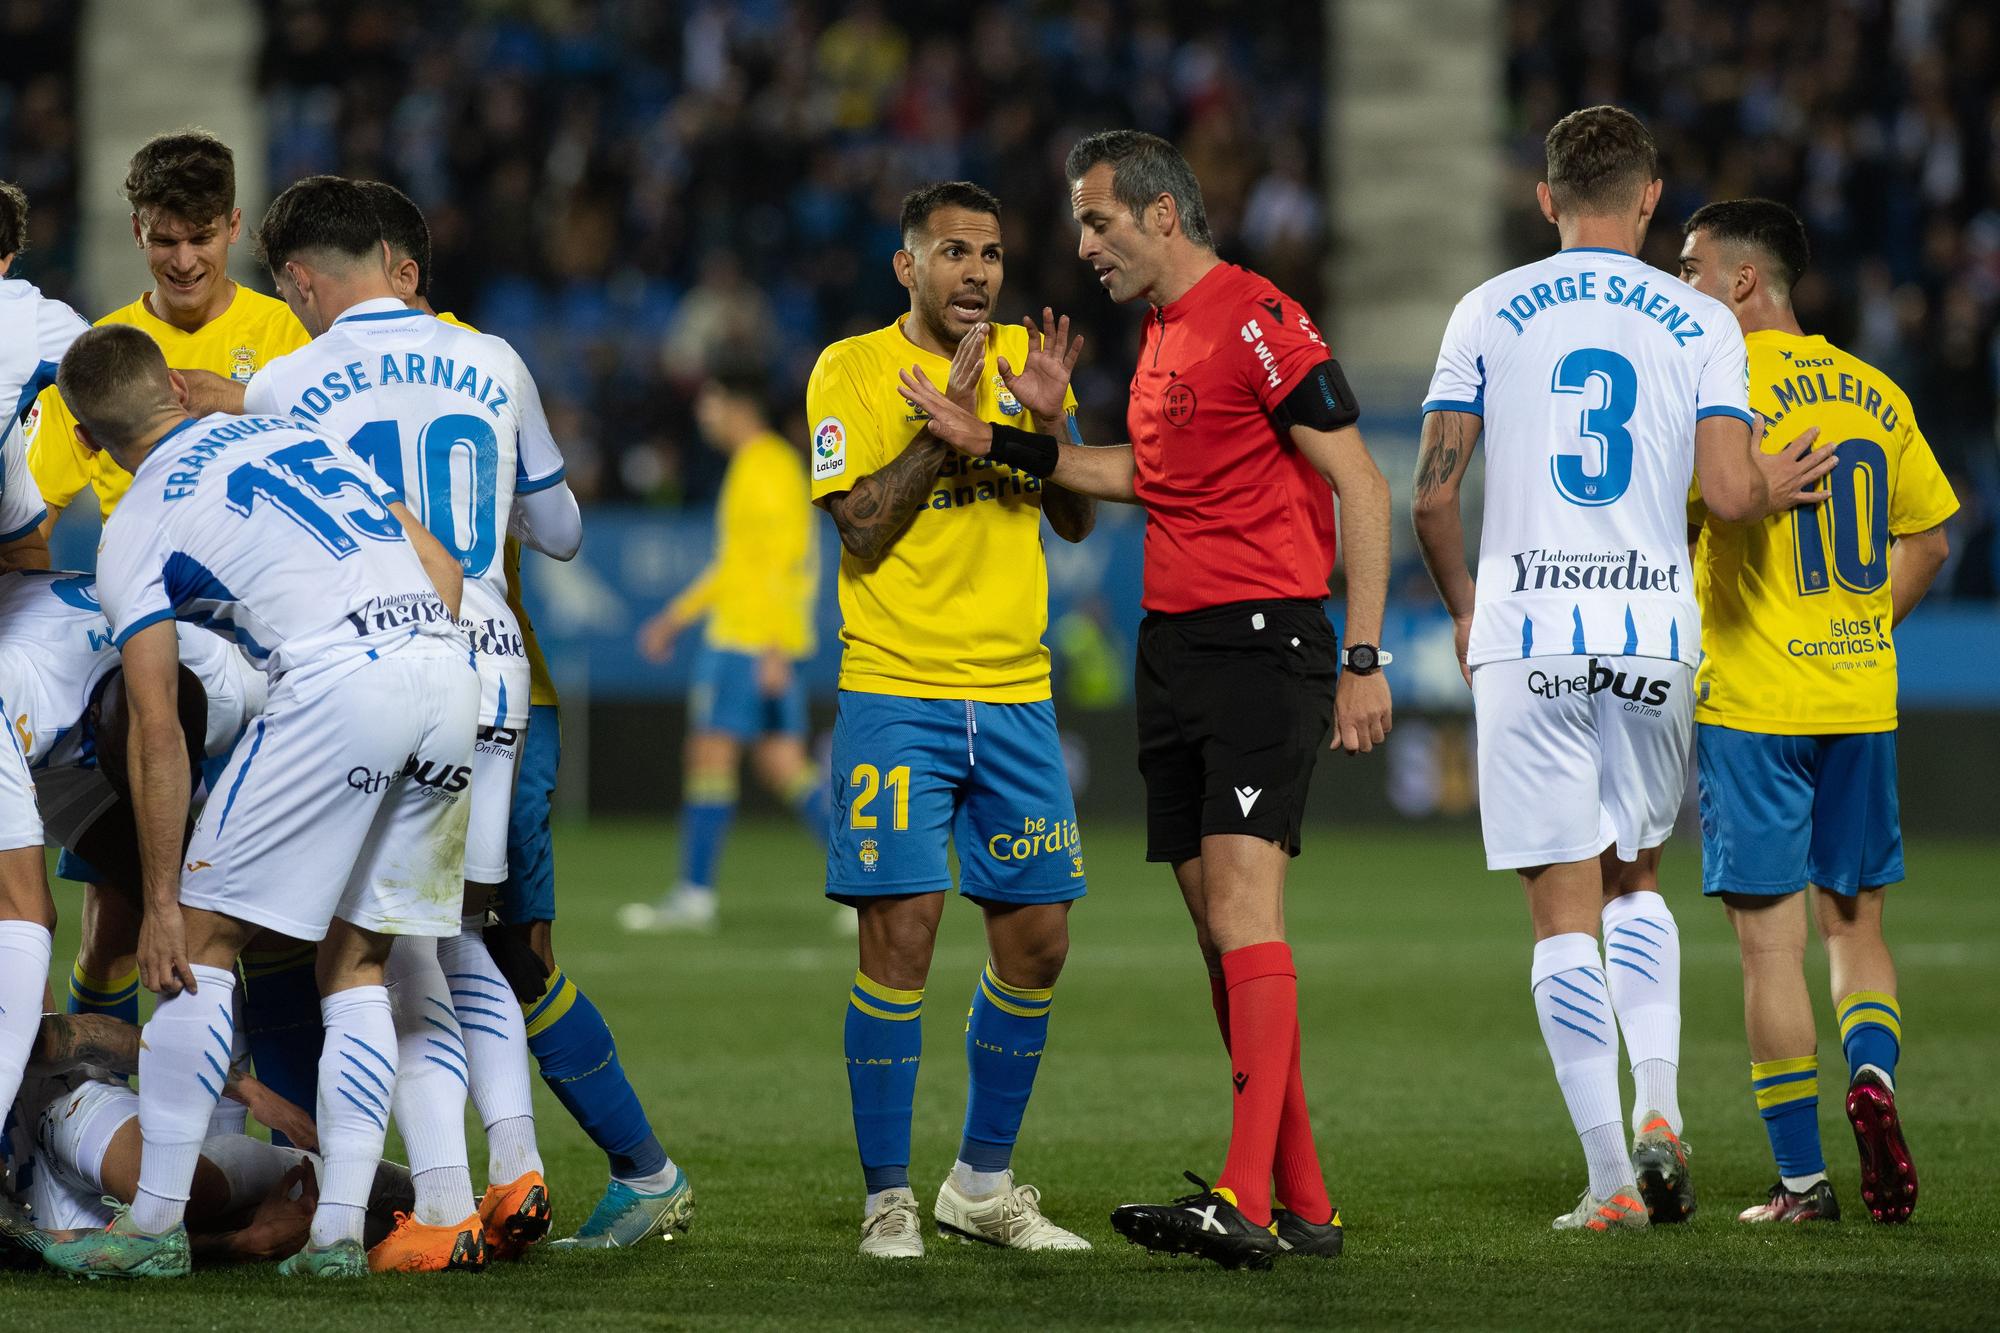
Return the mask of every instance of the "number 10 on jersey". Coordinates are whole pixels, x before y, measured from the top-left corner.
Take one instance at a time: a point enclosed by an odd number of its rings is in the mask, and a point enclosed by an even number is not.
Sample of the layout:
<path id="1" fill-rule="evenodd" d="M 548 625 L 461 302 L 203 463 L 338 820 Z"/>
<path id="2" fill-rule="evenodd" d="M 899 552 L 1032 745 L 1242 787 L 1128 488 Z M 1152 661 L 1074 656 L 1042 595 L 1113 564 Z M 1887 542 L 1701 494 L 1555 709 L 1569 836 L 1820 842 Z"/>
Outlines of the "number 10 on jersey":
<path id="1" fill-rule="evenodd" d="M 419 503 L 421 520 L 471 576 L 480 577 L 489 569 L 499 550 L 498 515 L 498 440 L 492 424 L 469 414 L 452 414 L 433 419 L 420 432 L 417 449 L 419 478 L 415 496 L 405 485 L 400 423 L 394 420 L 373 421 L 356 431 L 348 443 L 392 489 Z"/>

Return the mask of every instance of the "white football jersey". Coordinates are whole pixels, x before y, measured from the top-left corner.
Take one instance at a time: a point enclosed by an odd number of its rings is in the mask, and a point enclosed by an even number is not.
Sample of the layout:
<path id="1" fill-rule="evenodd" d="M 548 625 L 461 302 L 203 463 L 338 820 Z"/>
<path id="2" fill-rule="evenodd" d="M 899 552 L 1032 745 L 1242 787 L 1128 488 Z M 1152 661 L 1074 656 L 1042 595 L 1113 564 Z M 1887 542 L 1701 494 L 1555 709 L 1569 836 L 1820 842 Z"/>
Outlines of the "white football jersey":
<path id="1" fill-rule="evenodd" d="M 134 474 L 130 490 L 105 525 L 98 558 L 97 595 L 118 647 L 151 623 L 176 618 L 232 638 L 275 681 L 288 673 L 331 671 L 387 654 L 415 636 L 433 636 L 464 644 L 395 514 L 391 513 L 383 482 L 344 444 L 290 418 L 218 414 L 181 423 L 158 441 Z"/>
<path id="2" fill-rule="evenodd" d="M 1467 294 L 1452 313 L 1424 407 L 1482 415 L 1486 456 L 1483 519 L 1468 663 L 1552 655 L 1620 655 L 1697 661 L 1701 636 L 1686 542 L 1686 504 L 1693 472 L 1696 422 L 1722 414 L 1749 422 L 1746 345 L 1736 321 L 1724 306 L 1628 253 L 1579 246 L 1505 273 Z"/>
<path id="3" fill-rule="evenodd" d="M 503 550 L 515 497 L 562 482 L 564 461 L 551 435 L 534 381 L 520 358 L 505 340 L 439 320 L 389 297 L 356 304 L 306 347 L 274 360 L 258 371 L 245 389 L 246 412 L 293 416 L 348 442 L 461 564 L 466 575 L 461 612 L 473 639 L 482 676 L 482 724 L 509 726 L 525 724 L 528 707 L 526 648 L 507 597 Z"/>
<path id="4" fill-rule="evenodd" d="M 90 762 L 90 742 L 77 728 L 101 682 L 120 662 L 111 631 L 97 598 L 93 575 L 57 571 L 0 572 L 0 696 L 30 768 L 35 771 Z M 200 680 L 208 700 L 208 728 L 203 751 L 212 757 L 227 750 L 249 717 L 262 709 L 264 678 L 230 642 L 190 624 L 179 624 L 180 661 Z"/>
<path id="5" fill-rule="evenodd" d="M 28 468 L 22 419 L 43 389 L 54 383 L 61 358 L 89 325 L 64 303 L 43 297 L 38 288 L 23 280 L 0 277 L 0 409 L 9 413 L 0 424 L 0 543 L 16 540 L 39 526 L 47 511 Z"/>

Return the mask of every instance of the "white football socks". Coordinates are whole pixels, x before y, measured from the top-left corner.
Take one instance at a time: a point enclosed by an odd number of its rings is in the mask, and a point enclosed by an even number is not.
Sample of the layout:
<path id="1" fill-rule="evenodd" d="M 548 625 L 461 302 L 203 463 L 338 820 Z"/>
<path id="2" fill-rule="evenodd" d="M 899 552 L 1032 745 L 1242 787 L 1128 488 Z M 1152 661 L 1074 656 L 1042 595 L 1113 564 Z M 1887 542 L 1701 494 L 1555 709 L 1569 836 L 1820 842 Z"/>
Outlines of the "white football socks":
<path id="1" fill-rule="evenodd" d="M 1534 948 L 1531 986 L 1540 1027 L 1576 1131 L 1586 1154 L 1591 1195 L 1602 1200 L 1636 1184 L 1623 1136 L 1617 1068 L 1618 1036 L 1596 938 L 1580 932 L 1544 938 Z"/>
<path id="2" fill-rule="evenodd" d="M 1633 1132 L 1638 1134 L 1648 1113 L 1659 1111 L 1677 1137 L 1684 1127 L 1676 1089 L 1681 1020 L 1680 997 L 1680 945 L 1677 923 L 1660 893 L 1643 890 L 1614 898 L 1604 906 L 1601 919 L 1608 986 L 1634 1079 Z"/>
<path id="3" fill-rule="evenodd" d="M 130 1217 L 137 1230 L 157 1236 L 181 1224 L 208 1125 L 226 1078 L 232 1048 L 234 972 L 195 963 L 189 965 L 197 988 L 160 1001 L 142 1031 L 139 1056 L 139 1119 L 143 1145 L 139 1181 Z"/>
<path id="4" fill-rule="evenodd" d="M 37 923 L 11 918 L 0 922 L 0 1116 L 6 1115 L 13 1105 L 39 1030 L 52 949 L 51 931 Z"/>
<path id="5" fill-rule="evenodd" d="M 984 1198 L 1006 1188 L 1009 1173 L 1005 1170 L 995 1172 L 982 1171 L 969 1165 L 962 1160 L 956 1160 L 953 1169 L 953 1183 L 960 1192 L 971 1198 Z"/>
<path id="6" fill-rule="evenodd" d="M 523 1012 L 482 939 L 484 914 L 466 917 L 460 934 L 438 941 L 438 959 L 448 984 L 469 1064 L 470 1094 L 488 1136 L 488 1183 L 509 1183 L 529 1171 L 544 1169 L 534 1136 L 531 1078 Z"/>
<path id="7" fill-rule="evenodd" d="M 395 939 L 385 974 L 397 1034 L 399 1055 L 392 1110 L 404 1142 L 415 1195 L 414 1213 L 419 1223 L 435 1226 L 455 1225 L 476 1212 L 464 1125 L 467 1090 L 466 1054 L 433 938 L 405 936 Z"/>
<path id="8" fill-rule="evenodd" d="M 246 1130 L 248 1109 L 246 1105 L 225 1095 L 220 1098 L 210 1116 L 207 1137 L 212 1139 L 229 1135 L 242 1135 Z M 247 1066 L 248 1052 L 246 1030 L 243 1013 L 244 997 L 242 988 L 234 990 L 232 1005 L 232 1016 L 234 1024 L 230 1065 L 232 1071 L 240 1066 Z"/>
<path id="9" fill-rule="evenodd" d="M 323 1166 L 318 1205 L 312 1221 L 311 1244 L 322 1247 L 347 1239 L 362 1241 L 367 1203 L 383 1151 L 393 1088 L 397 1081 L 398 1044 L 387 991 L 383 985 L 361 985 L 336 992 L 320 1000 L 326 1038 L 318 1070 L 318 1128 Z"/>

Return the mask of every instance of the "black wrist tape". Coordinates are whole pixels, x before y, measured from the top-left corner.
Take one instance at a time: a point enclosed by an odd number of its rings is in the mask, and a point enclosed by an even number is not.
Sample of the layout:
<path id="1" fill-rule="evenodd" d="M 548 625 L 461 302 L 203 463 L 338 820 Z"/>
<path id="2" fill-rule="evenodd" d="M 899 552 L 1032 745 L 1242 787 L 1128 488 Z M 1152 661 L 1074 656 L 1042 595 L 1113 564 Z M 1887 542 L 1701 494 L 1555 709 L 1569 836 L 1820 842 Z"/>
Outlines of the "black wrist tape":
<path id="1" fill-rule="evenodd" d="M 989 456 L 994 463 L 1006 465 L 1021 473 L 1044 479 L 1051 477 L 1056 469 L 1060 448 L 1056 439 L 1004 424 L 992 423 L 992 439 Z"/>

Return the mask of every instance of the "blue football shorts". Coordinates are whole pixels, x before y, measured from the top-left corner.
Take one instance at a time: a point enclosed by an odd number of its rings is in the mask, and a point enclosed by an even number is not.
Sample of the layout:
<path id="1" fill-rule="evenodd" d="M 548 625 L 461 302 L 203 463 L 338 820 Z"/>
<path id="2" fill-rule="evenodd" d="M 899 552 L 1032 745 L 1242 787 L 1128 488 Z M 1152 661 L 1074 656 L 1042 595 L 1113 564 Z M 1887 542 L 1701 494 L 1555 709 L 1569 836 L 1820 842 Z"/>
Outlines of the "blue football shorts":
<path id="1" fill-rule="evenodd" d="M 522 742 L 507 829 L 507 874 L 497 893 L 495 908 L 501 922 L 512 925 L 555 919 L 554 851 L 550 821 L 561 751 L 559 707 L 537 703 L 530 708 L 530 722 Z"/>
<path id="2" fill-rule="evenodd" d="M 1704 894 L 1787 895 L 1812 884 L 1844 895 L 1901 881 L 1904 873 L 1894 732 L 1808 736 L 1770 735 L 1704 724 L 1696 728 Z"/>
<path id="3" fill-rule="evenodd" d="M 689 725 L 692 732 L 720 732 L 745 743 L 768 735 L 805 736 L 809 724 L 805 686 L 800 672 L 794 671 L 789 688 L 775 698 L 758 693 L 758 655 L 714 647 L 704 642 L 693 664 L 689 696 Z"/>
<path id="4" fill-rule="evenodd" d="M 832 751 L 833 818 L 828 843 L 827 896 L 842 901 L 951 889 L 950 853 L 957 850 L 960 893 L 975 900 L 1010 904 L 1063 903 L 1085 894 L 1084 868 L 1075 810 L 1052 702 L 986 703 L 955 699 L 917 699 L 842 690 L 839 696 Z"/>

